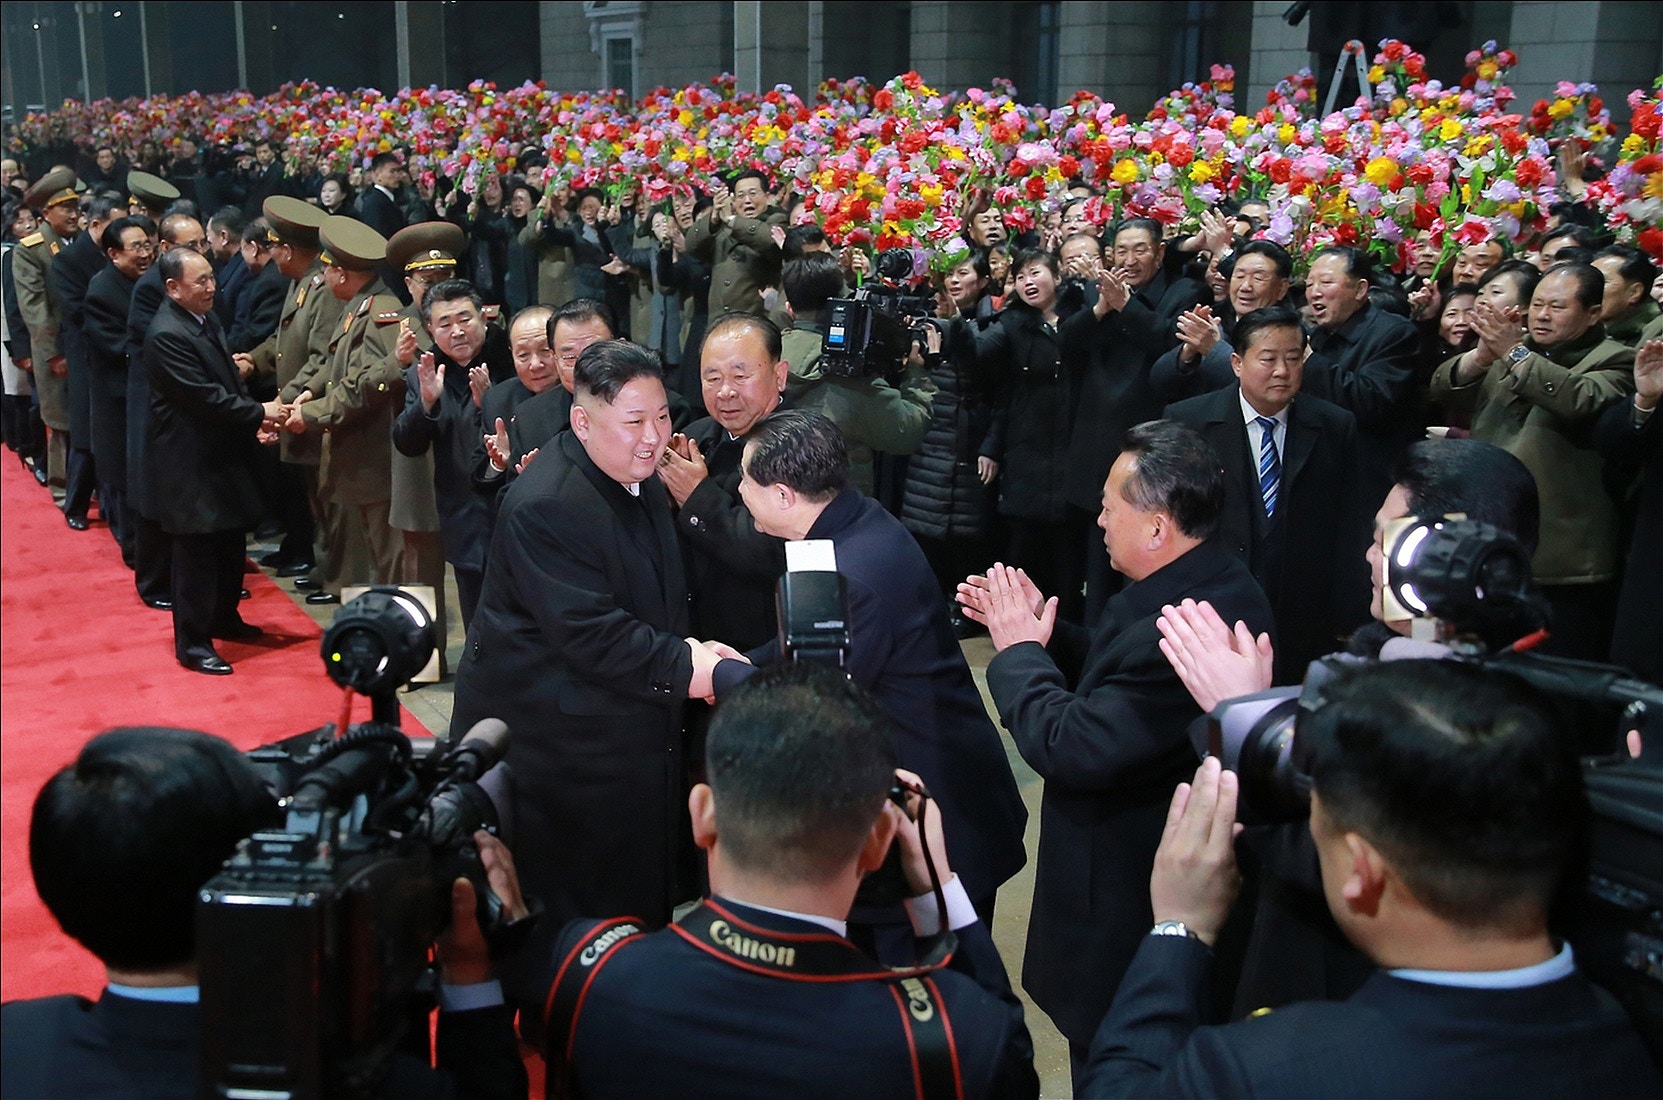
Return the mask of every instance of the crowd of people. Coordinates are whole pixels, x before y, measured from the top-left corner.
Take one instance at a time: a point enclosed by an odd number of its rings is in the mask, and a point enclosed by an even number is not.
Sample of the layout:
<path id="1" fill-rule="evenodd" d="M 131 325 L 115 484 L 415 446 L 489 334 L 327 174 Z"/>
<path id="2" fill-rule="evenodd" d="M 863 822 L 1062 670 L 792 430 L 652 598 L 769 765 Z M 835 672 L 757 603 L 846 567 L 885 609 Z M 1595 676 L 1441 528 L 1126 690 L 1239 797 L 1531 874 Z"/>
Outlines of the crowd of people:
<path id="1" fill-rule="evenodd" d="M 1297 1023 L 1254 1021 L 1184 1041 L 1207 1014 L 1199 983 L 1230 912 L 1235 779 L 1195 760 L 1185 728 L 1220 699 L 1300 679 L 1311 660 L 1344 649 L 1373 656 L 1415 628 L 1382 602 L 1381 529 L 1399 518 L 1467 514 L 1517 539 L 1531 557 L 1548 653 L 1605 661 L 1663 680 L 1659 401 L 1663 393 L 1663 280 L 1645 252 L 1612 242 L 1592 209 L 1567 194 L 1532 244 L 1419 240 L 1403 273 L 1346 244 L 1296 256 L 1268 238 L 1265 201 L 1223 201 L 1187 230 L 1139 216 L 1106 222 L 1093 186 L 1078 180 L 1036 226 L 1008 223 L 987 192 L 963 196 L 967 249 L 932 276 L 905 256 L 834 245 L 790 185 L 753 168 L 663 201 L 493 177 L 475 194 L 413 183 L 398 153 L 379 153 L 356 178 L 289 176 L 270 141 L 165 165 L 107 147 L 29 180 L 5 165 L 6 442 L 81 532 L 96 506 L 146 605 L 172 612 L 177 660 L 194 673 L 232 674 L 213 642 L 260 633 L 237 612 L 248 535 L 282 537 L 263 563 L 323 605 L 353 584 L 427 584 L 442 601 L 449 567 L 467 640 L 456 676 L 454 731 L 490 716 L 509 721 L 511 851 L 491 858 L 548 909 L 502 992 L 586 1094 L 623 1096 L 723 1078 L 723 1046 L 644 988 L 683 973 L 688 994 L 737 1012 L 767 995 L 698 973 L 699 952 L 662 935 L 622 952 L 598 995 L 562 1016 L 561 961 L 670 924 L 678 907 L 709 892 L 705 924 L 784 944 L 835 932 L 891 966 L 917 965 L 923 829 L 880 803 L 897 766 L 927 786 L 954 855 L 937 924 L 957 930 L 965 954 L 920 1003 L 950 1004 L 970 1093 L 1032 1093 L 1031 1044 L 990 942 L 997 889 L 1023 866 L 1026 811 L 958 639 L 986 631 L 996 652 L 986 678 L 999 720 L 1046 786 L 1023 984 L 1068 1039 L 1080 1095 L 1238 1091 L 1378 1092 L 1483 1080 L 1529 1091 L 1644 1085 L 1645 1056 L 1546 930 L 1548 899 L 1572 847 L 1533 835 L 1500 797 L 1425 827 L 1370 778 L 1451 768 L 1445 793 L 1462 802 L 1496 735 L 1553 757 L 1551 720 L 1479 672 L 1420 667 L 1341 690 L 1313 772 L 1319 797 L 1299 854 L 1323 869 L 1307 947 L 1280 955 L 1255 921 L 1217 999 L 1240 1010 L 1357 993 L 1353 1015 L 1308 1022 L 1352 1055 L 1291 1070 L 1267 1052 L 1302 1040 Z M 1492 1015 L 1504 1050 L 1540 1048 L 1496 990 L 1443 997 L 1441 973 L 1492 970 L 1578 1025 L 1606 1078 L 1565 1076 L 1540 1059 L 1492 1080 L 1414 1027 L 1441 1013 Z M 802 540 L 830 541 L 846 585 L 849 689 L 790 669 L 776 630 L 776 583 Z M 908 345 L 848 363 L 838 305 L 861 291 L 896 318 Z M 1499 781 L 1555 829 L 1574 818 L 1575 768 Z M 906 879 L 892 898 L 854 895 L 899 829 Z M 854 998 L 764 1042 L 831 1044 Z M 1357 1064 L 1379 1020 L 1408 1030 L 1372 1072 Z M 1350 736 L 1388 710 L 1411 736 L 1370 748 Z M 664 1013 L 658 1061 L 615 1035 Z M 1505 816 L 1519 852 L 1460 846 Z M 890 1062 L 876 1057 L 843 1091 L 874 1093 Z M 566 923 L 629 913 L 630 931 Z M 1435 748 L 1449 722 L 1471 758 Z M 862 728 L 882 724 L 887 750 L 861 743 Z M 1487 890 L 1449 885 L 1477 867 Z"/>

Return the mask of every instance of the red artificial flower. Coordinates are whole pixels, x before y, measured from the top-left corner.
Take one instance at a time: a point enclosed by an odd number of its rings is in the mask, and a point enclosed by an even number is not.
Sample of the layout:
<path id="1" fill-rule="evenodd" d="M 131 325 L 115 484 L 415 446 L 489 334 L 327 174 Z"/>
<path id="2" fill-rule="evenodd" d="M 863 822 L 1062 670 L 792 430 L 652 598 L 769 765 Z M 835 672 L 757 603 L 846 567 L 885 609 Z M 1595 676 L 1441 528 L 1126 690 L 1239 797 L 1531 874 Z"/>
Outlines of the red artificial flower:
<path id="1" fill-rule="evenodd" d="M 1525 135 L 1514 129 L 1502 129 L 1499 133 L 1499 138 L 1503 147 L 1507 152 L 1516 156 L 1527 148 L 1528 140 Z"/>
<path id="2" fill-rule="evenodd" d="M 1603 109 L 1603 102 L 1600 96 L 1590 96 L 1587 102 L 1587 112 L 1590 117 L 1599 115 Z"/>
<path id="3" fill-rule="evenodd" d="M 928 145 L 927 135 L 921 131 L 912 130 L 901 138 L 900 147 L 903 152 L 910 155 L 920 152 Z"/>
<path id="4" fill-rule="evenodd" d="M 1350 246 L 1357 245 L 1359 238 L 1358 231 L 1352 222 L 1341 222 L 1333 231 L 1334 242 L 1339 245 Z"/>
<path id="5" fill-rule="evenodd" d="M 1286 158 L 1277 158 L 1271 162 L 1267 173 L 1272 182 L 1280 184 L 1289 183 L 1293 176 L 1291 161 Z"/>
<path id="6" fill-rule="evenodd" d="M 1067 154 L 1059 158 L 1057 167 L 1060 174 L 1066 179 L 1071 179 L 1080 175 L 1080 162 L 1074 157 Z"/>
<path id="7" fill-rule="evenodd" d="M 885 111 L 893 107 L 894 99 L 893 94 L 886 89 L 881 89 L 873 94 L 872 105 L 875 110 Z"/>
<path id="8" fill-rule="evenodd" d="M 1543 178 L 1543 168 L 1539 161 L 1533 158 L 1529 158 L 1519 162 L 1515 169 L 1515 181 L 1522 190 L 1533 190 L 1539 186 Z"/>
<path id="9" fill-rule="evenodd" d="M 1417 185 L 1424 186 L 1434 181 L 1434 170 L 1427 164 L 1414 164 L 1407 170 L 1406 175 L 1409 181 Z"/>
<path id="10" fill-rule="evenodd" d="M 1651 227 L 1639 232 L 1637 240 L 1638 246 L 1656 261 L 1663 262 L 1663 228 Z"/>
<path id="11" fill-rule="evenodd" d="M 1176 168 L 1184 168 L 1194 160 L 1194 150 L 1190 145 L 1182 143 L 1173 143 L 1167 153 L 1167 160 Z"/>
<path id="12" fill-rule="evenodd" d="M 1046 191 L 1046 183 L 1042 176 L 1035 175 L 1028 178 L 1025 184 L 1024 189 L 1028 198 L 1036 201 L 1044 198 Z"/>
<path id="13" fill-rule="evenodd" d="M 1008 174 L 1014 178 L 1021 178 L 1028 175 L 1032 169 L 1026 162 L 1018 158 L 1010 161 L 1007 167 Z"/>
<path id="14" fill-rule="evenodd" d="M 1663 154 L 1653 153 L 1640 158 L 1633 163 L 1632 170 L 1639 175 L 1650 175 L 1663 170 Z"/>
<path id="15" fill-rule="evenodd" d="M 1651 141 L 1655 141 L 1659 137 L 1660 126 L 1663 126 L 1663 115 L 1659 114 L 1655 107 L 1647 106 L 1635 110 L 1631 119 L 1631 128 L 1634 133 Z"/>
<path id="16" fill-rule="evenodd" d="M 921 87 L 923 83 L 922 79 L 916 71 L 910 71 L 901 77 L 901 82 L 906 89 L 915 91 Z"/>

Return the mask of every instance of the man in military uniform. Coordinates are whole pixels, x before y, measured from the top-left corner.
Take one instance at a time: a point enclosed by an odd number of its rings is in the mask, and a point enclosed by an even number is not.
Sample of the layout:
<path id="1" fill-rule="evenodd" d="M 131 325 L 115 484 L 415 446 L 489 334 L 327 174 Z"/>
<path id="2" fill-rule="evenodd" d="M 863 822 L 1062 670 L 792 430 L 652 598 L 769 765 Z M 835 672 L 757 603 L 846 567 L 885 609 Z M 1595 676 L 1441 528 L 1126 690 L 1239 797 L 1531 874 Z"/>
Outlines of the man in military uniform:
<path id="1" fill-rule="evenodd" d="M 316 206 L 288 196 L 271 196 L 263 205 L 274 265 L 293 282 L 286 292 L 277 330 L 240 360 L 257 376 L 276 386 L 281 400 L 291 404 L 301 390 L 294 384 L 299 376 L 328 369 L 330 343 L 340 326 L 343 303 L 325 285 L 318 232 L 325 216 Z M 324 551 L 342 522 L 332 508 L 324 503 L 317 487 L 322 450 L 320 436 L 284 432 L 280 443 L 281 475 L 277 502 L 287 532 L 274 560 L 262 560 L 262 564 L 275 566 L 279 577 L 296 577 L 296 588 L 316 587 L 308 577 L 319 564 L 339 587 L 338 562 L 332 562 Z"/>
<path id="2" fill-rule="evenodd" d="M 80 230 L 78 182 L 73 171 L 63 167 L 48 173 L 25 193 L 25 202 L 41 215 L 40 229 L 21 240 L 13 255 L 13 280 L 21 313 L 30 334 L 31 360 L 17 365 L 31 371 L 43 421 L 49 429 L 48 458 L 49 484 L 64 486 L 67 468 L 69 417 L 67 380 L 68 364 L 60 344 L 60 313 L 47 275 L 53 262 Z"/>
<path id="3" fill-rule="evenodd" d="M 179 190 L 162 178 L 150 173 L 136 170 L 128 173 L 125 185 L 128 196 L 128 213 L 137 216 L 147 216 L 159 222 L 169 206 L 180 198 Z"/>
<path id="4" fill-rule="evenodd" d="M 391 424 L 403 401 L 403 378 L 397 352 L 402 303 L 388 291 L 376 271 L 386 258 L 387 239 L 356 219 L 329 215 L 318 228 L 325 281 L 334 296 L 346 304 L 330 342 L 328 364 L 316 370 L 311 363 L 284 391 L 294 393 L 285 429 L 294 434 L 323 433 L 325 438 L 319 476 L 321 496 L 344 513 L 343 539 L 328 548 L 330 559 L 343 562 L 324 587 L 307 596 L 308 604 L 338 603 L 342 584 L 364 582 L 390 584 L 398 582 L 401 544 L 390 524 L 391 482 Z"/>

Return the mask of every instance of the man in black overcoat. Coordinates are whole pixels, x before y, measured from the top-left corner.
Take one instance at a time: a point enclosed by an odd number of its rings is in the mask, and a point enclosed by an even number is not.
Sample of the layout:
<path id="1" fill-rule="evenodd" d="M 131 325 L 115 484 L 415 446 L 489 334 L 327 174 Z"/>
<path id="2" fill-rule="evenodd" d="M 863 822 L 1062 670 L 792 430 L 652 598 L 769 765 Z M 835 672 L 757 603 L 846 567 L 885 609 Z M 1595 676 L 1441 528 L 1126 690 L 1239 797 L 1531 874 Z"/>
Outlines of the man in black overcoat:
<path id="1" fill-rule="evenodd" d="M 683 753 L 683 710 L 687 698 L 709 698 L 716 654 L 689 637 L 687 588 L 666 490 L 652 475 L 672 432 L 661 370 L 650 352 L 622 341 L 603 341 L 586 348 L 576 367 L 577 401 L 570 430 L 545 448 L 507 493 L 493 534 L 482 594 L 457 675 L 452 730 L 457 737 L 482 718 L 498 717 L 510 727 L 511 790 L 503 797 L 512 818 L 511 844 L 527 890 L 549 909 L 536 949 L 546 950 L 563 921 L 579 915 L 631 914 L 655 926 L 668 922 L 675 904 L 695 895 L 686 808 L 689 787 Z M 541 992 L 520 989 L 521 1000 Z"/>
<path id="2" fill-rule="evenodd" d="M 1355 417 L 1332 403 L 1300 392 L 1305 341 L 1299 318 L 1291 309 L 1273 307 L 1248 313 L 1236 326 L 1236 350 L 1229 355 L 1239 383 L 1168 406 L 1165 416 L 1194 425 L 1220 454 L 1225 476 L 1225 503 L 1216 537 L 1248 564 L 1270 601 L 1277 629 L 1276 674 L 1280 682 L 1298 682 L 1310 661 L 1334 651 L 1368 610 L 1369 580 L 1361 559 L 1370 539 L 1370 518 L 1360 498 Z M 1270 451 L 1266 451 L 1264 420 L 1272 423 Z"/>
<path id="3" fill-rule="evenodd" d="M 1037 873 L 1023 971 L 1024 986 L 1069 1041 L 1077 1078 L 1095 1030 L 1151 921 L 1147 885 L 1172 790 L 1193 772 L 1195 756 L 1186 728 L 1201 712 L 1159 649 L 1158 620 L 1162 606 L 1190 597 L 1227 602 L 1229 621 L 1245 620 L 1255 632 L 1270 629 L 1269 603 L 1242 561 L 1211 537 L 1223 507 L 1224 487 L 1217 454 L 1193 428 L 1170 420 L 1134 426 L 1104 485 L 1099 523 L 1113 565 L 1130 582 L 1111 599 L 1093 631 L 1056 620 L 1057 597 L 1045 598 L 1021 572 L 1001 565 L 959 586 L 967 614 L 988 626 L 997 653 L 987 668 L 988 691 L 1024 759 L 1045 779 Z"/>
<path id="4" fill-rule="evenodd" d="M 213 639 L 247 640 L 262 633 L 237 613 L 247 529 L 259 520 L 261 508 L 252 467 L 257 432 L 287 419 L 279 401 L 263 404 L 248 396 L 234 365 L 217 318 L 212 312 L 215 283 L 210 263 L 194 250 L 174 249 L 158 262 L 168 298 L 152 322 L 144 343 L 145 369 L 152 395 L 147 443 L 149 487 L 157 521 L 173 540 L 172 588 L 175 655 L 184 668 L 212 675 L 229 675 L 233 668 L 215 651 Z"/>

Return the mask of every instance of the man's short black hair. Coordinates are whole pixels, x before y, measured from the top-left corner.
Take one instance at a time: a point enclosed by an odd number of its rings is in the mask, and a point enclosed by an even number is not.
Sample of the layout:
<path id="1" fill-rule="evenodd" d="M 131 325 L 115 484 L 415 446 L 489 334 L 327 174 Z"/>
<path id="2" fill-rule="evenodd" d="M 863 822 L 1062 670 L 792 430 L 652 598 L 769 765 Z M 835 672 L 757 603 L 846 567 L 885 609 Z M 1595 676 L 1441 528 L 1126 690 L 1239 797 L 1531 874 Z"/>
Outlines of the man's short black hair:
<path id="1" fill-rule="evenodd" d="M 1575 220 L 1567 221 L 1545 234 L 1540 243 L 1539 250 L 1545 250 L 1551 242 L 1568 238 L 1577 247 L 1596 252 L 1609 241 L 1609 237 L 1594 225 Z M 1583 204 L 1577 203 L 1568 205 L 1579 213 L 1584 212 Z"/>
<path id="2" fill-rule="evenodd" d="M 1375 277 L 1374 265 L 1368 253 L 1356 247 L 1343 245 L 1328 245 L 1317 250 L 1310 257 L 1311 264 L 1327 256 L 1338 256 L 1344 260 L 1344 270 L 1348 277 L 1371 282 Z"/>
<path id="3" fill-rule="evenodd" d="M 1427 520 L 1462 512 L 1473 521 L 1487 523 L 1514 537 L 1528 554 L 1534 554 L 1539 540 L 1539 495 L 1534 477 L 1520 459 L 1494 444 L 1470 438 L 1420 440 L 1408 447 L 1393 470 L 1393 483 L 1405 490 L 1410 514 Z"/>
<path id="4" fill-rule="evenodd" d="M 869 695 L 834 668 L 811 662 L 787 662 L 767 667 L 719 703 L 711 722 L 705 752 L 707 779 L 714 793 L 718 836 L 725 854 L 741 867 L 787 881 L 821 881 L 839 873 L 858 855 L 893 782 L 897 759 L 891 722 Z"/>
<path id="5" fill-rule="evenodd" d="M 256 150 L 262 146 L 272 147 L 275 151 L 278 146 L 278 142 L 273 137 L 267 136 L 262 136 L 257 138 L 252 142 L 251 149 Z"/>
<path id="6" fill-rule="evenodd" d="M 763 485 L 783 484 L 808 501 L 817 502 L 831 499 L 847 486 L 849 461 L 846 440 L 837 425 L 821 413 L 803 410 L 786 410 L 772 413 L 756 427 L 747 439 L 745 472 L 753 482 Z"/>
<path id="7" fill-rule="evenodd" d="M 1237 321 L 1231 342 L 1238 355 L 1245 355 L 1256 335 L 1266 330 L 1287 328 L 1298 329 L 1303 333 L 1303 326 L 1299 316 L 1295 311 L 1285 305 L 1275 304 L 1249 312 Z"/>
<path id="8" fill-rule="evenodd" d="M 731 191 L 736 192 L 740 183 L 747 179 L 755 179 L 760 182 L 765 193 L 772 189 L 767 174 L 759 169 L 751 168 L 738 172 L 731 176 L 728 185 Z"/>
<path id="9" fill-rule="evenodd" d="M 98 192 L 86 201 L 84 212 L 88 223 L 107 220 L 119 211 L 125 213 L 129 206 L 127 199 L 123 196 L 112 192 Z"/>
<path id="10" fill-rule="evenodd" d="M 29 833 L 30 864 L 38 893 L 65 932 L 113 969 L 142 972 L 178 967 L 194 960 L 196 895 L 246 835 L 280 821 L 276 803 L 244 756 L 223 739 L 193 730 L 152 727 L 111 728 L 86 743 L 75 760 L 47 781 L 34 802 Z"/>
<path id="11" fill-rule="evenodd" d="M 579 396 L 588 393 L 599 397 L 608 404 L 614 402 L 622 388 L 637 378 L 648 377 L 663 381 L 664 373 L 658 358 L 651 351 L 625 340 L 613 339 L 590 344 L 579 356 L 574 373 L 574 391 Z"/>
<path id="12" fill-rule="evenodd" d="M 1135 455 L 1135 467 L 1121 490 L 1125 500 L 1144 512 L 1164 511 L 1171 515 L 1184 536 L 1203 540 L 1213 533 L 1224 505 L 1225 486 L 1221 461 L 1212 446 L 1195 428 L 1176 420 L 1155 420 L 1136 425 L 1127 431 L 1120 452 Z"/>
<path id="13" fill-rule="evenodd" d="M 1575 299 L 1585 310 L 1603 304 L 1605 282 L 1604 275 L 1589 262 L 1576 261 L 1570 262 L 1562 261 L 1556 263 L 1543 272 L 1543 281 L 1551 276 L 1562 275 L 1571 277 L 1576 283 Z"/>
<path id="14" fill-rule="evenodd" d="M 1555 892 L 1582 839 L 1587 810 L 1580 768 L 1550 704 L 1531 687 L 1502 673 L 1446 660 L 1400 660 L 1359 668 L 1329 683 L 1325 704 L 1301 720 L 1297 742 L 1322 810 L 1341 829 L 1362 835 L 1385 854 L 1411 894 L 1445 921 L 1473 928 L 1540 927 Z"/>
<path id="15" fill-rule="evenodd" d="M 843 295 L 845 288 L 842 268 L 837 258 L 829 253 L 813 252 L 786 263 L 782 272 L 781 283 L 788 303 L 796 314 L 815 314 L 826 308 L 828 302 Z"/>
<path id="16" fill-rule="evenodd" d="M 1152 218 L 1142 217 L 1134 217 L 1122 221 L 1115 227 L 1111 240 L 1111 245 L 1117 242 L 1121 234 L 1129 230 L 1138 230 L 1148 233 L 1153 245 L 1158 246 L 1163 243 L 1164 235 L 1161 224 Z"/>
<path id="17" fill-rule="evenodd" d="M 1595 259 L 1608 258 L 1617 258 L 1620 262 L 1617 273 L 1628 283 L 1640 285 L 1644 294 L 1648 295 L 1657 276 L 1657 268 L 1646 253 L 1636 247 L 1614 244 L 1601 249 L 1596 255 Z"/>
<path id="18" fill-rule="evenodd" d="M 424 324 L 430 324 L 434 307 L 440 303 L 469 300 L 477 311 L 483 311 L 484 305 L 482 296 L 470 281 L 452 277 L 429 288 L 422 297 L 419 308 Z"/>
<path id="19" fill-rule="evenodd" d="M 1291 255 L 1280 245 L 1270 240 L 1257 239 L 1246 242 L 1232 253 L 1232 260 L 1237 263 L 1246 256 L 1261 255 L 1270 259 L 1275 265 L 1278 277 L 1285 279 L 1291 278 L 1293 270 L 1293 261 Z"/>
<path id="20" fill-rule="evenodd" d="M 771 362 L 778 363 L 783 354 L 783 344 L 781 330 L 768 318 L 746 313 L 728 313 L 713 321 L 705 333 L 704 341 L 706 345 L 715 337 L 733 330 L 742 330 L 750 333 L 762 341 Z"/>
<path id="21" fill-rule="evenodd" d="M 554 310 L 550 316 L 547 325 L 547 334 L 551 348 L 555 343 L 555 333 L 559 323 L 581 324 L 592 321 L 598 321 L 605 325 L 610 335 L 616 333 L 616 324 L 611 310 L 604 302 L 591 298 L 575 298 Z"/>
<path id="22" fill-rule="evenodd" d="M 811 224 L 792 225 L 786 230 L 784 242 L 782 246 L 782 254 L 786 262 L 800 258 L 808 253 L 809 249 L 820 250 L 816 246 L 828 243 L 828 239 L 820 226 Z"/>
<path id="23" fill-rule="evenodd" d="M 224 206 L 215 211 L 208 221 L 206 227 L 209 231 L 223 229 L 229 232 L 232 238 L 240 240 L 246 221 L 246 217 L 240 208 L 233 206 Z"/>
<path id="24" fill-rule="evenodd" d="M 100 246 L 107 252 L 124 250 L 121 240 L 123 233 L 129 229 L 136 228 L 142 229 L 148 237 L 154 238 L 158 232 L 156 223 L 146 216 L 138 215 L 128 215 L 113 220 L 105 228 L 99 242 Z"/>
<path id="25" fill-rule="evenodd" d="M 402 165 L 401 159 L 397 154 L 390 151 L 385 151 L 377 154 L 373 157 L 369 165 L 368 172 L 373 173 L 390 164 L 397 164 Z"/>

